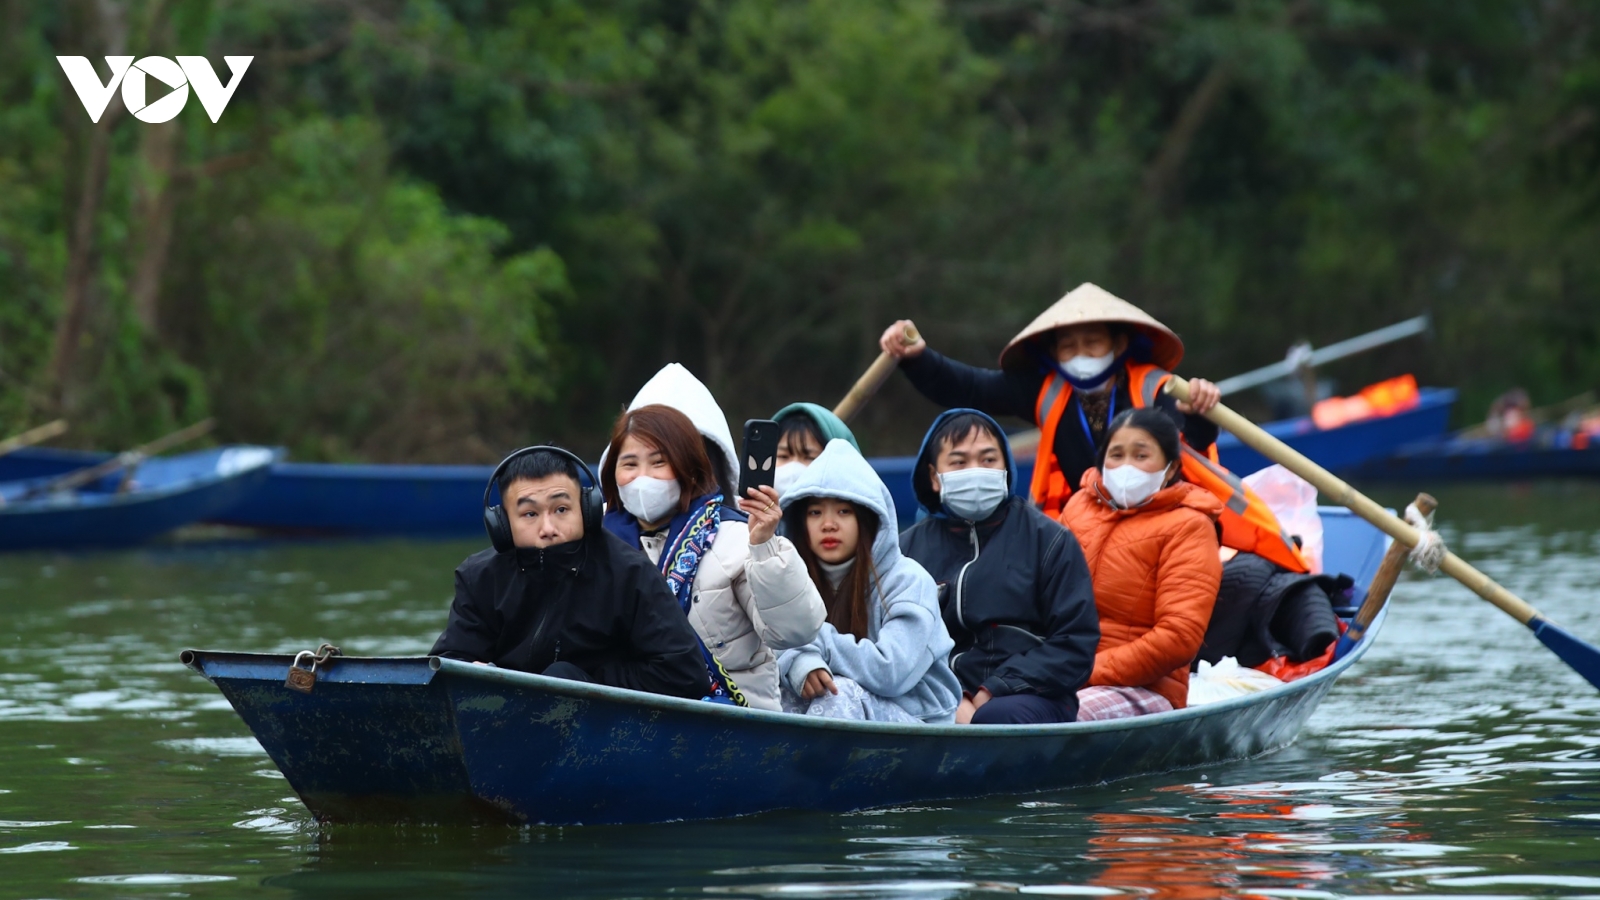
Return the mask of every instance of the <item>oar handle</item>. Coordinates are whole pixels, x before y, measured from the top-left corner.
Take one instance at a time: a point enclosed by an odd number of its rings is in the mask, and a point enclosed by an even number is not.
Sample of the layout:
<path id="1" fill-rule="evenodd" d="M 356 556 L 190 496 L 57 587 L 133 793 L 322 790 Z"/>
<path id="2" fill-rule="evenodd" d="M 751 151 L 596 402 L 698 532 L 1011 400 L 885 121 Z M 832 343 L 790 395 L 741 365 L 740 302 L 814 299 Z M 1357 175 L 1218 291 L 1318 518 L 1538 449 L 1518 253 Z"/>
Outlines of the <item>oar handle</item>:
<path id="1" fill-rule="evenodd" d="M 1408 548 L 1414 548 L 1421 539 L 1417 530 L 1300 453 L 1277 439 L 1223 404 L 1218 404 L 1204 416 L 1268 459 L 1282 465 L 1310 483 L 1331 502 L 1346 507 Z M 1537 610 L 1452 553 L 1446 553 L 1440 569 L 1525 625 L 1537 618 L 1544 618 Z M 1168 379 L 1163 390 L 1180 400 L 1187 401 L 1189 396 L 1188 382 L 1175 374 Z"/>
<path id="2" fill-rule="evenodd" d="M 0 457 L 19 449 L 54 438 L 68 430 L 68 423 L 63 419 L 58 419 L 25 431 L 15 436 L 0 442 Z"/>
<path id="3" fill-rule="evenodd" d="M 881 352 L 878 356 L 833 410 L 834 414 L 842 421 L 848 421 L 877 391 L 892 374 L 899 361 L 888 352 Z M 914 326 L 906 325 L 901 335 L 901 343 L 907 347 L 920 340 L 920 336 Z"/>

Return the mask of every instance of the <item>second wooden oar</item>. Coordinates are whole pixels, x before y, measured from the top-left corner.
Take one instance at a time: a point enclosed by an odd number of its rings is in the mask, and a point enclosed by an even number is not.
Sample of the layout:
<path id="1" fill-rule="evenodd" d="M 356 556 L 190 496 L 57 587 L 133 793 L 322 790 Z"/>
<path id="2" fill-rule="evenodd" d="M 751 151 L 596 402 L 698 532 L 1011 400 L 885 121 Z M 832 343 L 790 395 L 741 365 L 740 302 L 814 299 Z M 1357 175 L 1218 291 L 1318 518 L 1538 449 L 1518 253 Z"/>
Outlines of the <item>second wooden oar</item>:
<path id="1" fill-rule="evenodd" d="M 1408 548 L 1417 547 L 1422 533 L 1332 474 L 1223 404 L 1218 404 L 1206 416 L 1248 446 L 1306 480 L 1331 502 L 1345 506 Z M 1600 688 L 1600 649 L 1580 639 L 1555 624 L 1533 607 L 1451 552 L 1445 551 L 1439 569 L 1462 583 L 1486 600 L 1531 629 L 1543 644 L 1596 688 Z M 1188 399 L 1188 382 L 1174 375 L 1165 386 L 1166 391 L 1181 400 Z"/>
<path id="2" fill-rule="evenodd" d="M 56 437 L 68 430 L 68 423 L 63 419 L 58 419 L 25 431 L 17 435 L 0 442 L 0 457 L 12 452 Z"/>
<path id="3" fill-rule="evenodd" d="M 893 372 L 897 364 L 896 358 L 887 352 L 881 352 L 871 365 L 834 409 L 834 414 L 847 423 L 860 408 L 881 386 Z M 914 344 L 921 338 L 914 327 L 907 326 L 902 333 L 901 342 L 907 346 Z"/>
<path id="4" fill-rule="evenodd" d="M 1369 627 L 1384 607 L 1403 569 L 1411 549 L 1397 541 L 1392 541 L 1377 571 L 1368 587 L 1366 597 L 1348 629 L 1338 640 L 1333 659 L 1339 659 L 1360 643 Z M 1420 493 L 1412 504 L 1423 517 L 1431 516 L 1438 502 L 1428 494 Z"/>

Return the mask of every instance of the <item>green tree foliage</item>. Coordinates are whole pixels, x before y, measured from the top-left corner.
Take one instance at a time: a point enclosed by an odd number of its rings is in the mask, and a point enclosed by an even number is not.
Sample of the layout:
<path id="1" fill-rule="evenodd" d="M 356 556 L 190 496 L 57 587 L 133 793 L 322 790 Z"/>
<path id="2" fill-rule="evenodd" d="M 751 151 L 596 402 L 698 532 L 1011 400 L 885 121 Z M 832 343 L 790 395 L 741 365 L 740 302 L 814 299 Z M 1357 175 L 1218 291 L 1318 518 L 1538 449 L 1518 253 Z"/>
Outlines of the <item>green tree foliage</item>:
<path id="1" fill-rule="evenodd" d="M 736 422 L 794 399 L 835 400 L 875 355 L 875 335 L 893 318 L 913 316 L 938 348 L 985 363 L 1020 325 L 1067 289 L 1090 279 L 1143 306 L 1184 334 L 1187 372 L 1219 377 L 1274 360 L 1297 338 L 1324 343 L 1431 309 L 1437 337 L 1375 353 L 1334 370 L 1348 387 L 1402 371 L 1467 388 L 1467 413 L 1514 383 L 1549 401 L 1600 384 L 1600 99 L 1599 10 L 1571 0 L 1383 3 L 1366 0 L 546 0 L 534 2 L 160 2 L 81 0 L 60 5 L 0 2 L 0 421 L 12 427 L 64 410 L 79 442 L 120 447 L 207 413 L 219 416 L 223 439 L 287 444 L 298 458 L 484 460 L 525 439 L 597 445 L 617 407 L 662 363 L 681 360 L 710 383 Z M 52 57 L 119 53 L 256 57 L 220 124 L 193 103 L 169 126 L 141 124 L 119 108 L 91 125 Z M 859 422 L 874 451 L 909 450 L 931 410 L 897 383 Z"/>

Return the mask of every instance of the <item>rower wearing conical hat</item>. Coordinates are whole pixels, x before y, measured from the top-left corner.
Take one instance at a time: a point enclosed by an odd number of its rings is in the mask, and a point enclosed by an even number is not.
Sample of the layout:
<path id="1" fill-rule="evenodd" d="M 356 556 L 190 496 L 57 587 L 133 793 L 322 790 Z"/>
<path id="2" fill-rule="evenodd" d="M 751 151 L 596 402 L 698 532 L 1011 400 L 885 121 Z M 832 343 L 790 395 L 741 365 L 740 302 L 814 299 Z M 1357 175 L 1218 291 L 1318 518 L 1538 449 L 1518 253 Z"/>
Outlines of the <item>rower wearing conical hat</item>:
<path id="1" fill-rule="evenodd" d="M 1191 402 L 1183 403 L 1160 390 L 1183 356 L 1184 346 L 1175 332 L 1139 308 L 1087 282 L 1063 296 L 1015 336 L 1000 353 L 1000 369 L 978 368 L 950 359 L 928 348 L 924 339 L 906 346 L 901 339 L 907 319 L 888 327 L 879 342 L 883 350 L 900 359 L 899 366 L 919 392 L 941 406 L 976 408 L 992 415 L 1012 415 L 1035 423 L 1041 431 L 1030 489 L 1033 501 L 1048 515 L 1057 517 L 1086 472 L 1096 466 L 1108 424 L 1121 410 L 1151 407 L 1164 411 L 1178 424 L 1190 453 L 1185 453 L 1184 476 L 1216 492 L 1229 507 L 1223 522 L 1225 545 L 1261 554 L 1293 570 L 1304 571 L 1306 565 L 1264 505 L 1215 462 L 1216 426 L 1202 416 L 1220 401 L 1221 391 L 1209 380 L 1189 379 Z"/>

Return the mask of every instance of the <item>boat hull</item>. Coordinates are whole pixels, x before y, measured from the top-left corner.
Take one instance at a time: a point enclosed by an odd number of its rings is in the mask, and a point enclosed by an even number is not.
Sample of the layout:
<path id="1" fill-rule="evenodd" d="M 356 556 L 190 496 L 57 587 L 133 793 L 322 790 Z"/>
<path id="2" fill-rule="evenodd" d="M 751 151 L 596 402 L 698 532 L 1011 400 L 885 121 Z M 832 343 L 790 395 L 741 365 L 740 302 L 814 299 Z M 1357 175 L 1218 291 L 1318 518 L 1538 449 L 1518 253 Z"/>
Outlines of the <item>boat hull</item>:
<path id="1" fill-rule="evenodd" d="M 1338 677 L 1364 654 L 1381 627 L 1382 616 L 1349 655 L 1308 678 L 1224 702 L 1133 719 L 1048 726 L 907 726 L 810 718 L 664 697 L 436 658 L 367 659 L 338 657 L 320 671 L 310 694 L 285 687 L 291 656 L 188 651 L 181 658 L 222 692 L 314 815 L 327 822 L 637 823 L 736 816 L 788 808 L 838 811 L 991 794 L 1052 790 L 1259 755 L 1288 745 Z M 1359 587 L 1350 602 L 1359 604 L 1389 542 L 1382 533 L 1342 508 L 1322 508 L 1326 569 L 1351 574 Z"/>
<path id="2" fill-rule="evenodd" d="M 842 811 L 993 794 L 1056 790 L 1260 755 L 1289 745 L 1336 679 L 1363 653 L 1376 628 L 1356 651 L 1317 675 L 1251 696 L 1137 719 L 1049 726 L 912 726 L 827 720 L 662 697 L 435 658 L 379 659 L 341 658 L 322 671 L 309 695 L 284 687 L 290 656 L 188 651 L 183 660 L 221 689 L 316 818 L 329 823 L 502 821 L 559 825 L 635 823 L 731 817 L 782 809 Z"/>

